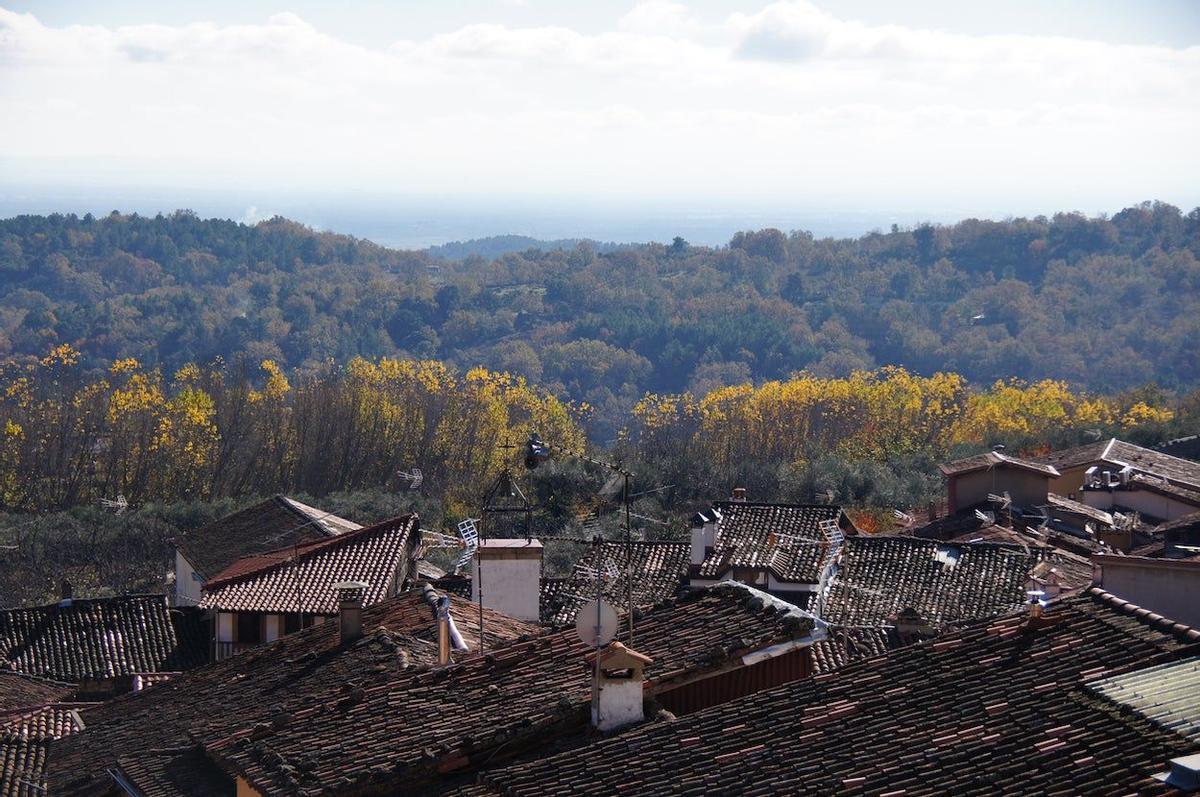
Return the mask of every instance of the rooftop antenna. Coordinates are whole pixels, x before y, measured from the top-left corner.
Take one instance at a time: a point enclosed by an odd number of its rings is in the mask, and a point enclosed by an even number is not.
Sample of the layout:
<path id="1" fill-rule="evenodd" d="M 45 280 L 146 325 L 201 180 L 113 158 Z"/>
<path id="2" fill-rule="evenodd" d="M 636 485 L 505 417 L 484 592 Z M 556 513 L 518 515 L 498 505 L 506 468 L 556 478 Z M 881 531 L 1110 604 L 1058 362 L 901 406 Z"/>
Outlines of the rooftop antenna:
<path id="1" fill-rule="evenodd" d="M 397 476 L 408 485 L 408 490 L 418 490 L 423 483 L 424 478 L 423 473 L 420 468 L 414 467 L 409 471 L 401 470 L 397 472 Z"/>
<path id="2" fill-rule="evenodd" d="M 622 464 L 592 457 L 580 452 L 544 442 L 536 432 L 531 432 L 525 446 L 524 464 L 528 470 L 534 470 L 542 463 L 548 461 L 557 453 L 567 455 L 606 468 L 615 474 L 614 479 L 609 479 L 610 484 L 618 475 L 621 479 L 621 491 L 625 520 L 626 564 L 626 600 L 627 606 L 629 645 L 633 646 L 634 637 L 633 600 L 633 571 L 631 489 L 632 472 L 622 466 Z"/>
<path id="3" fill-rule="evenodd" d="M 118 515 L 123 514 L 128 507 L 128 502 L 123 494 L 118 494 L 117 499 L 101 499 L 100 503 L 104 509 L 112 511 Z"/>
<path id="4" fill-rule="evenodd" d="M 421 545 L 427 549 L 457 549 L 462 552 L 456 561 L 455 570 L 459 570 L 467 565 L 478 548 L 478 518 L 469 518 L 460 522 L 457 527 L 457 535 L 424 529 L 420 529 L 421 539 Z"/>
<path id="5" fill-rule="evenodd" d="M 459 561 L 461 566 L 465 565 L 486 540 L 487 519 L 490 515 L 510 513 L 525 513 L 526 542 L 532 539 L 532 505 L 513 477 L 509 464 L 505 461 L 503 469 L 484 497 L 478 527 L 473 519 L 469 519 L 459 524 L 459 532 L 464 542 L 465 550 Z M 484 651 L 484 591 L 482 567 L 483 557 L 476 558 L 476 580 L 478 592 L 480 651 Z M 497 447 L 506 452 L 515 450 L 519 447 L 509 440 Z"/>

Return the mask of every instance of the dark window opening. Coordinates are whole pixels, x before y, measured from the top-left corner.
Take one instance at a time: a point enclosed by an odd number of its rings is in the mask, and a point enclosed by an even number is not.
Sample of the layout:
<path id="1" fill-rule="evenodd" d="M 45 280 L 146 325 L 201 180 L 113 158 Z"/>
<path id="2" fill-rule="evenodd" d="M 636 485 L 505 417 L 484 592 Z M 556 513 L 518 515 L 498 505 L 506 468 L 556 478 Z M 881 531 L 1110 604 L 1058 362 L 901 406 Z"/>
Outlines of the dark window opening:
<path id="1" fill-rule="evenodd" d="M 262 641 L 261 617 L 258 613 L 244 612 L 240 612 L 237 616 L 237 641 L 240 643 L 257 643 Z"/>

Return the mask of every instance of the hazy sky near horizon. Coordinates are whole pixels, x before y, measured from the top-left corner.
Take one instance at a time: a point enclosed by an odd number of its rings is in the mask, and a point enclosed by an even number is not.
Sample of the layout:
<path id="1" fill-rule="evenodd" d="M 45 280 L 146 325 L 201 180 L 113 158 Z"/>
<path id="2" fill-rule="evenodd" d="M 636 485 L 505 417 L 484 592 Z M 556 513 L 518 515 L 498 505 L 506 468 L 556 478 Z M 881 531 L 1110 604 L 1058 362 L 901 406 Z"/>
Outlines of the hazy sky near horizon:
<path id="1" fill-rule="evenodd" d="M 1200 3 L 1179 0 L 976 3 L 790 0 L 786 2 L 557 2 L 550 0 L 424 3 L 223 0 L 195 3 L 0 0 L 0 185 L 151 187 L 249 191 L 509 198 L 556 197 L 691 203 L 695 206 L 786 203 L 857 210 L 962 206 L 1012 212 L 1060 208 L 1111 210 L 1149 197 L 1190 207 L 1200 203 Z"/>

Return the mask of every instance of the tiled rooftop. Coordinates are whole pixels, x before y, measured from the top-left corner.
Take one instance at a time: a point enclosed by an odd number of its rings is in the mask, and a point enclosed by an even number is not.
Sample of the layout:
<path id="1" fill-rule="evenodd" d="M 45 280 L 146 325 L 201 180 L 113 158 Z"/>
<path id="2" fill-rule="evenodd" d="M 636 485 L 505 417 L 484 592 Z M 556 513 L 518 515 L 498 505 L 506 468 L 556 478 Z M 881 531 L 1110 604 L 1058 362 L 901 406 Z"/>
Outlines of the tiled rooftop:
<path id="1" fill-rule="evenodd" d="M 318 793 L 337 789 L 339 783 L 365 789 L 401 788 L 412 791 L 434 787 L 441 777 L 540 748 L 545 743 L 585 728 L 590 678 L 584 661 L 587 650 L 570 631 L 542 637 L 497 651 L 494 656 L 470 660 L 454 668 L 415 674 L 408 683 L 393 683 L 365 690 L 361 698 L 316 706 L 294 716 L 288 726 L 270 731 L 249 728 L 209 744 L 207 750 L 226 766 L 245 775 L 255 787 L 268 792 Z M 743 650 L 747 641 L 788 638 L 805 630 L 779 613 L 746 602 L 744 589 L 735 588 L 650 612 L 635 629 L 635 649 L 655 660 L 646 668 L 647 679 L 670 678 L 692 663 L 706 669 L 720 667 Z M 334 740 L 354 739 L 355 756 L 316 756 L 310 751 L 330 748 Z"/>
<path id="2" fill-rule="evenodd" d="M 9 730 L 0 730 L 0 797 L 43 797 L 46 793 L 44 786 L 44 775 L 47 752 L 51 740 L 43 736 L 32 736 Z"/>
<path id="3" fill-rule="evenodd" d="M 572 630 L 519 641 L 447 667 L 402 672 L 365 667 L 349 684 L 329 682 L 307 688 L 293 701 L 280 700 L 263 718 L 277 717 L 268 723 L 251 716 L 224 719 L 199 731 L 208 751 L 225 767 L 242 774 L 264 793 L 304 794 L 356 789 L 411 793 L 445 784 L 446 778 L 578 735 L 586 729 L 591 676 L 584 660 L 588 651 Z M 636 623 L 634 649 L 654 659 L 645 672 L 650 681 L 660 685 L 687 671 L 722 669 L 749 651 L 808 635 L 812 620 L 738 584 L 688 593 L 647 611 Z M 89 716 L 89 735 L 98 723 Z M 175 681 L 157 690 L 170 690 Z"/>
<path id="4" fill-rule="evenodd" d="M 49 703 L 45 705 L 28 704 L 25 708 L 0 712 L 0 797 L 41 797 L 45 794 L 44 779 L 46 752 L 51 740 L 63 737 L 80 729 L 77 710 L 96 705 L 92 703 Z M 14 685 L 10 678 L 2 678 L 0 685 L 7 686 Z M 26 692 L 25 697 L 36 697 Z"/>
<path id="5" fill-rule="evenodd" d="M 360 528 L 358 524 L 311 507 L 281 495 L 277 495 L 176 538 L 176 545 L 195 569 L 204 577 L 211 578 L 242 558 L 308 541 L 323 539 Z"/>
<path id="6" fill-rule="evenodd" d="M 1092 567 L 1086 559 L 1053 549 L 992 543 L 950 543 L 906 537 L 848 537 L 842 546 L 839 563 L 830 584 L 824 619 L 837 626 L 882 626 L 903 609 L 913 609 L 933 627 L 968 622 L 1009 612 L 1027 602 L 1024 584 L 1036 565 L 1045 558 L 1061 568 L 1072 587 L 1081 588 L 1091 583 Z"/>
<path id="7" fill-rule="evenodd" d="M 98 704 L 94 702 L 59 702 L 0 714 L 0 730 L 17 732 L 29 735 L 60 738 L 80 729 L 78 712 Z"/>
<path id="8" fill-rule="evenodd" d="M 113 780 L 131 786 L 140 797 L 236 797 L 236 783 L 211 762 L 197 744 L 177 750 L 148 750 L 120 758 L 114 767 Z"/>
<path id="9" fill-rule="evenodd" d="M 598 552 L 593 546 L 588 545 L 569 577 L 561 579 L 543 579 L 541 597 L 541 620 L 550 626 L 560 627 L 573 624 L 579 607 L 594 597 L 595 580 L 586 575 L 587 569 L 605 569 L 605 564 L 611 564 L 618 576 L 604 584 L 601 594 L 623 613 L 628 601 L 628 573 L 632 570 L 634 577 L 633 603 L 635 607 L 652 605 L 674 595 L 687 575 L 690 547 L 688 543 L 636 541 L 628 544 L 617 541 L 603 541 Z M 632 550 L 632 569 L 629 564 Z"/>
<path id="10" fill-rule="evenodd" d="M 178 671 L 200 665 L 206 658 L 205 640 L 197 625 L 195 613 L 169 609 L 165 597 L 160 594 L 92 599 L 77 599 L 69 603 L 0 611 L 0 660 L 10 669 L 37 676 L 71 682 L 119 677 L 141 672 Z"/>
<path id="11" fill-rule="evenodd" d="M 1058 510 L 1071 514 L 1084 516 L 1102 526 L 1112 526 L 1114 521 L 1111 514 L 1103 510 L 1057 494 L 1049 493 L 1047 499 L 1052 516 Z"/>
<path id="12" fill-rule="evenodd" d="M 704 579 L 721 579 L 736 567 L 767 570 L 782 582 L 816 583 L 820 580 L 822 562 L 828 549 L 828 544 L 819 526 L 820 521 L 841 519 L 841 510 L 838 506 L 766 504 L 736 502 L 718 502 L 713 505 L 722 515 L 713 549 L 698 569 L 697 575 Z"/>
<path id="13" fill-rule="evenodd" d="M 1054 452 L 1038 458 L 1042 462 L 1056 466 L 1060 470 L 1103 461 L 1116 465 L 1129 465 L 1135 470 L 1156 475 L 1186 487 L 1200 491 L 1200 462 L 1174 456 L 1113 438 L 1109 440 Z"/>
<path id="14" fill-rule="evenodd" d="M 58 682 L 9 671 L 0 670 L 0 713 L 42 705 L 62 700 L 72 694 L 74 686 L 64 682 Z"/>
<path id="15" fill-rule="evenodd" d="M 1200 507 L 1200 488 L 1179 485 L 1154 476 L 1150 476 L 1143 474 L 1134 474 L 1129 480 L 1130 486 L 1151 491 Z M 1120 503 L 1119 499 L 1115 499 L 1116 503 Z"/>
<path id="16" fill-rule="evenodd" d="M 211 728 L 234 728 L 265 721 L 282 712 L 313 704 L 330 695 L 342 695 L 342 690 L 399 679 L 409 668 L 436 662 L 436 633 L 434 612 L 421 590 L 413 590 L 363 610 L 363 639 L 341 646 L 337 622 L 328 622 L 285 636 L 276 641 L 192 671 L 141 692 L 127 694 L 84 712 L 85 731 L 55 744 L 49 774 L 56 795 L 92 795 L 108 782 L 105 770 L 118 758 L 136 760 L 145 752 L 172 749 L 183 755 L 191 741 L 188 732 Z M 485 610 L 488 648 L 541 630 L 536 626 Z M 472 651 L 478 650 L 478 606 L 452 597 L 451 613 Z"/>
<path id="17" fill-rule="evenodd" d="M 1096 591 L 1049 606 L 1040 624 L 1031 627 L 1024 612 L 987 621 L 939 639 L 857 662 L 837 672 L 789 684 L 669 722 L 647 724 L 598 743 L 566 753 L 482 773 L 478 782 L 508 797 L 537 797 L 569 793 L 578 795 L 847 794 L 851 795 L 1164 794 L 1173 791 L 1151 776 L 1165 770 L 1168 759 L 1197 751 L 1197 742 L 1123 710 L 1084 687 L 1086 682 L 1195 653 L 1200 647 L 1200 632 L 1183 628 Z"/>
<path id="18" fill-rule="evenodd" d="M 885 653 L 902 645 L 901 641 L 893 629 L 885 627 L 859 627 L 857 628 L 831 628 L 827 639 L 815 643 L 812 649 L 814 670 L 816 674 L 831 672 L 845 666 L 851 662 Z"/>
<path id="19" fill-rule="evenodd" d="M 338 611 L 337 597 L 333 586 L 339 582 L 362 581 L 369 585 L 363 605 L 372 605 L 386 598 L 399 571 L 401 579 L 407 572 L 407 556 L 416 544 L 417 516 L 407 515 L 347 533 L 334 538 L 309 542 L 239 560 L 211 579 L 204 586 L 201 608 L 229 611 L 292 612 L 332 615 Z"/>
<path id="20" fill-rule="evenodd" d="M 1013 467 L 1029 471 L 1053 478 L 1061 475 L 1054 466 L 993 451 L 983 453 L 939 465 L 939 469 L 945 476 L 957 476 L 981 470 L 997 467 Z"/>

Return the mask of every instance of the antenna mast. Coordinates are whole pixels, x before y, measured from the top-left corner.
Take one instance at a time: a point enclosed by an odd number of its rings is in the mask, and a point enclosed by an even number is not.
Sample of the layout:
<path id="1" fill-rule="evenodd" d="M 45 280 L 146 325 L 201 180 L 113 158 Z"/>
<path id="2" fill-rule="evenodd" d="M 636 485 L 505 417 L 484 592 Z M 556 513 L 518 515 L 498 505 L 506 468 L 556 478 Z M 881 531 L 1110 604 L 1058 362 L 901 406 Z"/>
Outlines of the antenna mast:
<path id="1" fill-rule="evenodd" d="M 629 645 L 633 647 L 633 567 L 631 493 L 631 481 L 633 474 L 619 463 L 615 463 L 600 459 L 553 444 L 544 443 L 536 433 L 531 433 L 526 445 L 524 463 L 527 469 L 534 470 L 541 462 L 548 461 L 552 456 L 552 452 L 562 453 L 590 463 L 602 466 L 623 477 L 622 499 L 625 517 L 626 567 L 626 587 Z M 601 548 L 596 548 L 598 563 Z"/>

